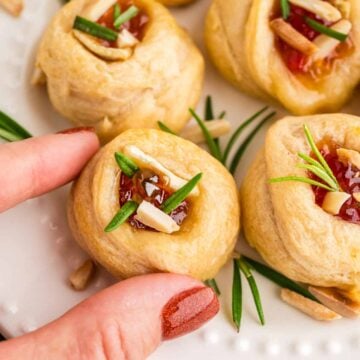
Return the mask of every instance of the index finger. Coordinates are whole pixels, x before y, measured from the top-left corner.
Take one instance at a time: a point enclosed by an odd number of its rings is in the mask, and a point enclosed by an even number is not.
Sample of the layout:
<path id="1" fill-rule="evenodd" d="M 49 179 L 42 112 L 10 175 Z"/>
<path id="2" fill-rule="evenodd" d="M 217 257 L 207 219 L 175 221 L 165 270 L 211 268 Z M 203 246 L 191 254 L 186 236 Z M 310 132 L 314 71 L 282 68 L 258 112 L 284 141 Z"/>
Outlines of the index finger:
<path id="1" fill-rule="evenodd" d="M 79 128 L 62 133 L 54 134 L 12 143 L 6 144 L 0 146 L 0 162 L 1 166 L 0 175 L 0 212 L 10 208 L 27 199 L 41 195 L 69 182 L 75 178 L 88 161 L 95 153 L 99 147 L 99 142 L 97 136 L 91 128 Z"/>

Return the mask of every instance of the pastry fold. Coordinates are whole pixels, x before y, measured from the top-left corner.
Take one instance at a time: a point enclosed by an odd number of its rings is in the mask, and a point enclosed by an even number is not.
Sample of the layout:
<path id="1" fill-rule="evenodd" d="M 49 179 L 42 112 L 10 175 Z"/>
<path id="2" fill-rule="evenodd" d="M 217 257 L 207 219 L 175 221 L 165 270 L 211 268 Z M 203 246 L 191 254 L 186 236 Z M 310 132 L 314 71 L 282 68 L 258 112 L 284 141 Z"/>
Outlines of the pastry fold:
<path id="1" fill-rule="evenodd" d="M 171 272 L 188 275 L 201 280 L 213 278 L 230 257 L 234 248 L 239 230 L 239 200 L 236 185 L 233 178 L 221 164 L 206 152 L 187 140 L 157 130 L 145 129 L 133 129 L 123 133 L 108 144 L 92 159 L 73 186 L 68 205 L 68 218 L 71 230 L 78 243 L 97 261 L 116 277 L 126 278 L 152 272 Z M 119 184 L 120 170 L 114 158 L 114 153 L 120 151 L 131 144 L 159 162 L 170 171 L 183 179 L 189 180 L 198 173 L 204 173 L 198 185 L 199 193 L 191 199 L 190 210 L 179 231 L 172 234 L 136 229 L 126 222 L 113 232 L 104 233 L 105 228 L 119 208 Z"/>
<path id="2" fill-rule="evenodd" d="M 358 21 L 360 14 L 360 3 L 356 0 L 341 0 L 340 3 L 348 3 L 350 12 L 347 16 L 352 26 L 349 42 L 353 49 L 334 62 L 329 73 L 316 78 L 302 76 L 289 70 L 276 46 L 276 38 L 270 25 L 275 9 L 279 7 L 280 1 L 276 0 L 265 1 L 261 0 L 213 0 L 206 20 L 205 33 L 206 44 L 210 54 L 211 59 L 226 79 L 241 90 L 252 95 L 266 100 L 275 99 L 294 114 L 301 115 L 308 115 L 317 113 L 338 111 L 349 99 L 360 79 L 360 25 Z M 337 1 L 330 1 L 335 6 Z"/>
<path id="3" fill-rule="evenodd" d="M 176 21 L 164 6 L 152 0 L 134 0 L 135 5 L 146 13 L 149 18 L 143 39 L 135 46 L 126 60 L 111 61 L 102 58 L 89 49 L 97 50 L 88 42 L 86 47 L 72 29 L 75 17 L 82 14 L 85 9 L 96 4 L 100 0 L 72 0 L 59 11 L 52 21 L 42 39 L 37 55 L 36 66 L 38 78 L 46 81 L 51 102 L 60 113 L 78 126 L 94 126 L 103 143 L 109 141 L 123 131 L 132 128 L 157 128 L 157 121 L 161 120 L 178 133 L 189 121 L 188 108 L 196 105 L 199 99 L 203 83 L 204 65 L 203 57 L 187 33 L 177 25 Z M 104 54 L 110 49 L 104 47 Z"/>
<path id="4" fill-rule="evenodd" d="M 325 139 L 334 141 L 341 146 L 344 142 L 349 130 L 360 127 L 360 118 L 342 114 L 332 114 L 296 118 L 288 117 L 274 124 L 267 134 L 264 148 L 260 151 L 248 172 L 241 188 L 243 226 L 246 238 L 252 246 L 256 248 L 266 262 L 279 271 L 294 280 L 313 285 L 327 287 L 335 287 L 341 289 L 359 288 L 360 274 L 360 225 L 343 220 L 326 212 L 315 203 L 315 196 L 311 186 L 305 183 L 292 181 L 270 184 L 268 179 L 290 176 L 308 177 L 307 171 L 298 167 L 299 160 L 298 153 L 309 154 L 309 147 L 303 132 L 303 124 L 307 125 L 317 143 Z"/>

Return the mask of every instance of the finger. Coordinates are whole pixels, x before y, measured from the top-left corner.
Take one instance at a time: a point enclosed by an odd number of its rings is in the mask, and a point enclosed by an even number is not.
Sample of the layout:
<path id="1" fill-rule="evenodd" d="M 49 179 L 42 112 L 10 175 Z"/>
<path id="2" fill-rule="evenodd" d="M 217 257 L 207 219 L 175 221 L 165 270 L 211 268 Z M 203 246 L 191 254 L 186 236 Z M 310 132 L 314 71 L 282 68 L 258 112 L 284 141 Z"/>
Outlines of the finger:
<path id="1" fill-rule="evenodd" d="M 1 166 L 0 177 L 0 212 L 5 210 L 25 200 L 45 193 L 69 182 L 77 175 L 86 163 L 99 147 L 99 142 L 94 132 L 89 128 L 70 129 L 65 133 L 54 134 L 26 140 L 18 142 L 6 144 L 0 146 L 0 162 Z"/>
<path id="2" fill-rule="evenodd" d="M 185 334 L 198 328 L 215 315 L 219 309 L 219 303 L 216 295 L 211 288 L 204 287 L 202 283 L 184 276 L 169 274 L 153 274 L 126 280 L 101 292 L 77 306 L 58 320 L 34 332 L 17 339 L 5 342 L 0 348 L 0 359 L 5 358 L 9 360 L 16 359 L 73 359 L 145 359 L 160 343 L 162 339 L 171 339 Z"/>

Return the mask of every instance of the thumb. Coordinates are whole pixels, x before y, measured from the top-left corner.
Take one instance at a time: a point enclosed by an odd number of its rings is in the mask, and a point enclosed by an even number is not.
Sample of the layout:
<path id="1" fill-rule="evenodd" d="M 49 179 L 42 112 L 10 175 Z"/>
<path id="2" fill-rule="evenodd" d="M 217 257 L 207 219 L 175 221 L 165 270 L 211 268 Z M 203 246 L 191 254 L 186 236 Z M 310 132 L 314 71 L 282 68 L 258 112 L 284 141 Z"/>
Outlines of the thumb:
<path id="1" fill-rule="evenodd" d="M 205 287 L 201 282 L 184 276 L 171 274 L 152 274 L 126 280 L 100 292 L 77 306 L 59 319 L 36 331 L 19 338 L 8 341 L 0 346 L 0 359 L 53 359 L 69 359 L 73 360 L 82 359 L 144 359 L 155 350 L 162 340 L 166 340 L 183 335 L 198 328 L 215 315 L 219 309 L 219 303 L 216 295 L 211 288 Z"/>

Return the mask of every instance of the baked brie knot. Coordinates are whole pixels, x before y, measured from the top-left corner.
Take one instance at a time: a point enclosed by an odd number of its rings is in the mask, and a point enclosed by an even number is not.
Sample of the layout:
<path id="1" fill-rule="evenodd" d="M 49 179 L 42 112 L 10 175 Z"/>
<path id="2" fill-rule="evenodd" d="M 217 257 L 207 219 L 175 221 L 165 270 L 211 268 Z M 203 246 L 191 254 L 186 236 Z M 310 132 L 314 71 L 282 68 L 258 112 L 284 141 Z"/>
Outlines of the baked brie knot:
<path id="1" fill-rule="evenodd" d="M 250 244 L 257 249 L 266 262 L 279 271 L 294 280 L 312 285 L 324 287 L 333 287 L 346 291 L 355 288 L 359 296 L 360 270 L 360 145 L 360 118 L 343 114 L 330 114 L 295 118 L 288 117 L 278 122 L 268 131 L 264 147 L 258 154 L 247 175 L 241 188 L 243 224 L 245 235 Z M 310 129 L 314 142 L 335 178 L 327 176 L 325 168 L 311 149 L 303 130 L 304 125 Z M 317 181 L 326 187 L 304 183 L 304 179 Z M 315 171 L 321 177 L 313 176 Z M 274 182 L 282 177 L 283 181 Z"/>
<path id="2" fill-rule="evenodd" d="M 161 131 L 148 129 L 132 129 L 121 134 L 103 148 L 89 163 L 73 186 L 68 205 L 68 220 L 75 239 L 92 257 L 116 277 L 125 278 L 153 272 L 170 272 L 188 275 L 201 280 L 212 279 L 231 256 L 236 242 L 240 227 L 239 218 L 240 214 L 238 192 L 233 178 L 221 164 L 206 152 L 194 144 L 179 137 Z M 162 200 L 170 187 L 174 193 L 200 174 L 201 179 L 175 212 L 166 211 Z M 133 216 L 119 226 L 108 231 L 114 215 L 124 208 L 124 199 L 140 204 Z M 139 169 L 133 180 L 127 177 L 125 171 L 120 168 L 114 156 L 115 153 L 124 155 L 127 163 L 135 169 L 135 164 Z"/>
<path id="3" fill-rule="evenodd" d="M 241 90 L 262 99 L 277 101 L 294 114 L 301 115 L 338 111 L 349 99 L 360 80 L 360 25 L 357 20 L 360 15 L 360 3 L 356 0 L 289 0 L 289 11 L 284 13 L 281 0 L 226 0 L 213 0 L 206 20 L 205 31 L 205 40 L 211 58 L 224 77 Z"/>
<path id="4" fill-rule="evenodd" d="M 164 121 L 173 131 L 180 132 L 190 118 L 187 108 L 196 106 L 201 92 L 204 73 L 204 61 L 202 55 L 186 32 L 178 25 L 173 17 L 164 6 L 153 0 L 134 0 L 130 2 L 123 0 L 72 0 L 61 9 L 54 18 L 43 36 L 37 55 L 33 83 L 46 83 L 51 102 L 60 113 L 78 126 L 94 126 L 103 143 L 108 142 L 120 133 L 131 128 L 157 128 L 159 120 Z M 114 20 L 119 10 L 118 21 Z M 88 32 L 95 31 L 97 35 Z"/>

